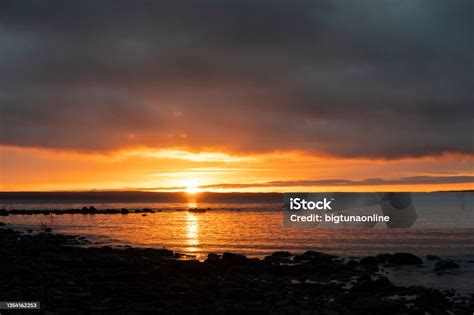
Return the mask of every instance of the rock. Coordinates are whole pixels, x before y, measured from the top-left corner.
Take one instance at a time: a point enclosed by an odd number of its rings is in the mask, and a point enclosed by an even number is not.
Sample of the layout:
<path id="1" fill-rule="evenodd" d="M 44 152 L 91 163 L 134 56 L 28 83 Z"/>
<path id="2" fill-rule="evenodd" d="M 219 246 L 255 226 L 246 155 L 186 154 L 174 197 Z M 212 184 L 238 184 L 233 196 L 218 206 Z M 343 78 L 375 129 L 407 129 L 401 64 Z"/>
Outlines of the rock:
<path id="1" fill-rule="evenodd" d="M 209 253 L 207 257 L 209 259 L 219 259 L 219 255 L 215 253 Z"/>
<path id="2" fill-rule="evenodd" d="M 220 255 L 219 255 L 215 253 L 209 253 L 206 260 L 205 259 L 205 263 L 216 265 L 220 264 Z"/>
<path id="3" fill-rule="evenodd" d="M 289 258 L 293 255 L 287 251 L 279 251 L 273 253 L 269 256 L 265 256 L 264 259 L 265 262 L 274 263 L 292 263 L 291 259 Z"/>
<path id="4" fill-rule="evenodd" d="M 371 266 L 378 265 L 379 261 L 376 257 L 372 256 L 368 256 L 363 258 L 362 258 L 360 262 L 361 265 Z"/>
<path id="5" fill-rule="evenodd" d="M 434 271 L 440 271 L 448 269 L 458 269 L 461 267 L 457 263 L 451 260 L 439 260 L 435 265 Z"/>
<path id="6" fill-rule="evenodd" d="M 357 293 L 366 292 L 372 292 L 375 288 L 374 281 L 370 278 L 372 277 L 366 276 L 365 275 L 360 277 L 359 277 L 358 281 L 355 283 L 352 289 L 353 292 L 359 292 Z"/>
<path id="7" fill-rule="evenodd" d="M 382 253 L 377 255 L 376 254 L 376 259 L 377 258 L 379 262 L 384 263 L 385 263 L 389 262 L 393 255 L 391 254 L 386 253 Z"/>
<path id="8" fill-rule="evenodd" d="M 348 261 L 346 265 L 349 267 L 354 267 L 358 265 L 358 262 L 356 260 L 352 259 Z"/>
<path id="9" fill-rule="evenodd" d="M 157 313 L 172 314 L 179 313 L 202 314 L 214 313 L 233 314 L 237 313 L 252 314 L 399 314 L 472 314 L 472 303 L 470 299 L 463 302 L 454 302 L 457 292 L 443 292 L 422 287 L 413 280 L 413 286 L 405 287 L 394 286 L 388 279 L 375 272 L 375 268 L 362 268 L 359 259 L 353 258 L 347 264 L 339 263 L 330 255 L 314 252 L 299 255 L 308 259 L 297 264 L 275 264 L 237 254 L 226 253 L 222 256 L 212 253 L 208 254 L 206 263 L 195 260 L 176 260 L 179 256 L 170 251 L 147 248 L 119 248 L 107 246 L 98 247 L 67 246 L 81 244 L 80 238 L 46 233 L 35 235 L 24 234 L 8 229 L 0 229 L 0 258 L 8 257 L 13 263 L 2 263 L 0 270 L 3 276 L 0 282 L 0 291 L 7 291 L 14 297 L 23 298 L 25 290 L 33 292 L 41 290 L 43 272 L 48 272 L 48 310 L 51 314 L 76 313 Z M 369 265 L 383 261 L 379 256 L 370 256 L 364 260 Z M 288 253 L 267 256 L 280 262 L 288 259 Z M 76 309 L 71 310 L 71 304 L 76 305 Z M 456 275 L 461 281 L 464 275 Z"/>
<path id="10" fill-rule="evenodd" d="M 383 300 L 375 297 L 367 297 L 365 298 L 361 298 L 353 302 L 351 306 L 351 310 L 359 311 L 354 314 L 401 314 L 397 311 L 404 308 L 404 305 L 391 301 L 387 300 Z"/>
<path id="11" fill-rule="evenodd" d="M 218 254 L 214 253 L 209 253 L 207 257 L 206 262 L 217 263 L 220 261 L 220 256 Z"/>
<path id="12" fill-rule="evenodd" d="M 428 255 L 430 254 L 426 255 L 426 259 L 429 260 L 441 260 L 441 259 L 440 257 L 433 255 Z"/>
<path id="13" fill-rule="evenodd" d="M 9 212 L 5 209 L 0 209 L 0 216 L 8 216 L 9 214 Z"/>
<path id="14" fill-rule="evenodd" d="M 168 258 L 174 257 L 174 252 L 170 250 L 166 249 L 158 249 L 150 248 L 146 248 L 142 250 L 145 254 L 151 257 L 170 257 Z"/>
<path id="15" fill-rule="evenodd" d="M 321 252 L 315 251 L 306 251 L 304 254 L 304 255 L 309 256 L 313 258 L 317 258 L 330 259 L 338 257 L 336 256 L 332 255 Z"/>
<path id="16" fill-rule="evenodd" d="M 198 213 L 203 213 L 207 211 L 206 209 L 202 208 L 189 208 L 188 210 L 189 212 Z"/>
<path id="17" fill-rule="evenodd" d="M 387 277 L 383 276 L 377 279 L 373 282 L 376 290 L 379 291 L 389 290 L 393 288 L 393 286 L 389 279 Z"/>
<path id="18" fill-rule="evenodd" d="M 7 225 L 3 222 L 0 222 L 0 226 L 5 226 Z"/>
<path id="19" fill-rule="evenodd" d="M 222 263 L 229 265 L 249 265 L 251 261 L 250 259 L 249 259 L 244 255 L 225 252 L 222 257 Z"/>
<path id="20" fill-rule="evenodd" d="M 287 263 L 285 264 L 290 264 L 294 263 L 294 261 L 288 258 L 279 257 L 271 256 L 265 256 L 264 259 L 265 262 L 276 264 Z"/>
<path id="21" fill-rule="evenodd" d="M 52 228 L 47 227 L 47 228 L 44 229 L 44 233 L 45 232 L 49 233 L 52 232 Z"/>
<path id="22" fill-rule="evenodd" d="M 393 254 L 389 261 L 389 263 L 397 265 L 419 265 L 423 264 L 423 261 L 417 256 L 413 254 L 409 253 L 396 253 L 394 254 Z"/>
<path id="23" fill-rule="evenodd" d="M 278 251 L 271 254 L 271 256 L 275 257 L 286 258 L 292 256 L 292 254 L 290 252 L 286 251 Z"/>
<path id="24" fill-rule="evenodd" d="M 279 263 L 279 262 L 281 258 L 273 256 L 265 256 L 264 259 L 265 262 L 268 263 Z"/>
<path id="25" fill-rule="evenodd" d="M 101 213 L 106 214 L 116 214 L 120 213 L 120 211 L 116 209 L 107 209 Z"/>
<path id="26" fill-rule="evenodd" d="M 107 304 L 113 301 L 114 300 L 110 297 L 104 299 L 99 303 L 102 304 Z"/>
<path id="27" fill-rule="evenodd" d="M 220 290 L 220 296 L 226 299 L 237 300 L 239 300 L 246 297 L 249 294 L 248 291 L 242 288 L 225 288 Z"/>
<path id="28" fill-rule="evenodd" d="M 333 258 L 336 258 L 337 256 L 330 255 L 325 253 L 314 251 L 306 251 L 306 252 L 300 255 L 295 255 L 292 259 L 299 262 L 304 261 L 310 261 L 315 262 L 319 261 L 323 262 L 331 262 Z"/>
<path id="29" fill-rule="evenodd" d="M 436 289 L 426 289 L 423 295 L 418 298 L 421 302 L 429 306 L 436 305 L 444 305 L 448 302 L 444 295 L 438 290 Z"/>
<path id="30" fill-rule="evenodd" d="M 311 260 L 311 257 L 309 256 L 303 255 L 305 254 L 301 254 L 299 255 L 295 255 L 293 258 L 294 261 L 300 262 L 307 261 Z"/>

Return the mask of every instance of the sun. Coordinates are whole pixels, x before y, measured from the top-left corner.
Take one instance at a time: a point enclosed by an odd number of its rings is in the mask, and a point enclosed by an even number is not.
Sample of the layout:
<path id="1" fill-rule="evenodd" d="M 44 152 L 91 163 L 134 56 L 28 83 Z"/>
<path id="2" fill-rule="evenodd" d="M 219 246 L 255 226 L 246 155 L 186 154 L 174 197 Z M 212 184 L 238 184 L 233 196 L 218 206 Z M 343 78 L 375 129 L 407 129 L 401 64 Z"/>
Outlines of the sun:
<path id="1" fill-rule="evenodd" d="M 185 192 L 189 194 L 195 194 L 199 192 L 199 185 L 197 181 L 195 180 L 187 180 L 184 185 L 186 188 L 185 187 Z"/>

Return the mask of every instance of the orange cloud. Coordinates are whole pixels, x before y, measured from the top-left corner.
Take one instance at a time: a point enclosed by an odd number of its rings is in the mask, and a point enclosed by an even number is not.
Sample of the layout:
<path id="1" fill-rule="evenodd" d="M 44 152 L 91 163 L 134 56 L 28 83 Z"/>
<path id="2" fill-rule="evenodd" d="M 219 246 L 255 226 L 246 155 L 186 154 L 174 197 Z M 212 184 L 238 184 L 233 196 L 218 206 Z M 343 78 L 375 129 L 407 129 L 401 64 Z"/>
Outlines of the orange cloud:
<path id="1" fill-rule="evenodd" d="M 315 156 L 299 152 L 275 152 L 266 154 L 242 155 L 223 152 L 194 152 L 181 149 L 156 150 L 146 149 L 137 149 L 123 150 L 106 154 L 88 154 L 65 151 L 8 147 L 2 146 L 0 150 L 0 189 L 4 191 L 47 190 L 132 189 L 159 190 L 178 190 L 187 188 L 185 182 L 196 182 L 200 189 L 218 191 L 286 191 L 293 190 L 310 191 L 333 190 L 416 190 L 471 189 L 471 178 L 474 174 L 472 167 L 473 158 L 458 156 L 430 157 L 393 160 L 345 159 L 329 157 Z"/>

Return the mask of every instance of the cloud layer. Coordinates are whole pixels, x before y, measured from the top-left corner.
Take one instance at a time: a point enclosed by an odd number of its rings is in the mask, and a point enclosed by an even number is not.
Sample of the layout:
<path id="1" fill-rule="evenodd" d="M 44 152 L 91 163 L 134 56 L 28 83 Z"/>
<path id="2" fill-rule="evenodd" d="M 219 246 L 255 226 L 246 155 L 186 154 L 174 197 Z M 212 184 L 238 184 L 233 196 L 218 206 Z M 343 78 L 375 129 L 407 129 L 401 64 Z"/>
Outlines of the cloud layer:
<path id="1" fill-rule="evenodd" d="M 397 158 L 407 156 L 439 155 L 447 152 L 473 154 L 474 70 L 472 35 L 474 16 L 471 0 L 355 1 L 191 1 L 7 1 L 0 3 L 0 144 L 78 150 L 105 151 L 137 146 L 160 148 L 214 149 L 235 152 L 264 152 L 276 150 L 300 150 L 347 157 Z"/>

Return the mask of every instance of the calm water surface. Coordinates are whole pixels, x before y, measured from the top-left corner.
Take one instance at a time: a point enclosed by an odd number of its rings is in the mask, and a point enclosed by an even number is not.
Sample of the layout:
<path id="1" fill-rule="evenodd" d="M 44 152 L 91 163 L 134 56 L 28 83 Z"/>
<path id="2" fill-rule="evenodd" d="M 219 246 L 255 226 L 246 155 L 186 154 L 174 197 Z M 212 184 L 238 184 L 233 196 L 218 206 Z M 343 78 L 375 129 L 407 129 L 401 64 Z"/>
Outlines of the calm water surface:
<path id="1" fill-rule="evenodd" d="M 407 251 L 423 255 L 427 254 L 448 255 L 468 255 L 474 253 L 474 229 L 387 229 L 383 228 L 369 229 L 288 229 L 282 228 L 283 218 L 279 205 L 259 204 L 199 204 L 199 208 L 211 206 L 212 210 L 202 213 L 192 213 L 184 210 L 197 205 L 193 204 L 134 204 L 135 208 L 149 207 L 155 209 L 163 209 L 163 211 L 152 214 L 105 215 L 101 214 L 91 215 L 74 214 L 62 215 L 34 215 L 28 216 L 13 215 L 0 219 L 4 222 L 16 225 L 17 227 L 38 229 L 43 223 L 60 233 L 85 235 L 91 240 L 111 245 L 125 245 L 160 248 L 167 248 L 202 259 L 210 252 L 221 253 L 227 251 L 240 253 L 254 257 L 260 257 L 278 250 L 286 250 L 292 252 L 300 252 L 311 249 L 342 255 L 366 255 L 387 252 Z M 31 208 L 64 208 L 79 207 L 83 205 L 27 205 Z M 100 204 L 96 208 L 134 208 L 129 204 Z M 24 205 L 16 205 L 15 208 L 28 208 Z"/>
<path id="2" fill-rule="evenodd" d="M 184 203 L 177 204 L 153 203 L 93 204 L 100 209 L 123 208 L 132 209 L 149 208 L 163 211 L 144 216 L 140 214 L 92 215 L 11 215 L 0 219 L 18 228 L 39 230 L 42 224 L 52 227 L 56 233 L 83 235 L 100 244 L 117 246 L 122 245 L 159 248 L 167 248 L 186 255 L 190 258 L 205 259 L 208 253 L 213 252 L 217 253 L 230 252 L 241 253 L 251 257 L 262 257 L 275 251 L 282 250 L 298 253 L 307 250 L 316 250 L 335 254 L 341 256 L 355 256 L 372 255 L 384 252 L 411 252 L 421 256 L 432 254 L 454 258 L 461 265 L 460 269 L 440 276 L 433 272 L 433 261 L 426 261 L 422 267 L 406 267 L 390 270 L 388 276 L 393 283 L 400 285 L 410 285 L 417 284 L 442 289 L 454 288 L 464 294 L 474 293 L 474 229 L 388 229 L 384 228 L 366 229 L 283 229 L 283 216 L 280 204 L 205 204 Z M 27 204 L 5 204 L 2 208 L 13 209 L 58 209 L 81 208 L 91 204 L 59 204 L 35 204 L 31 202 Z M 205 213 L 188 213 L 187 208 L 198 207 L 213 208 Z"/>

